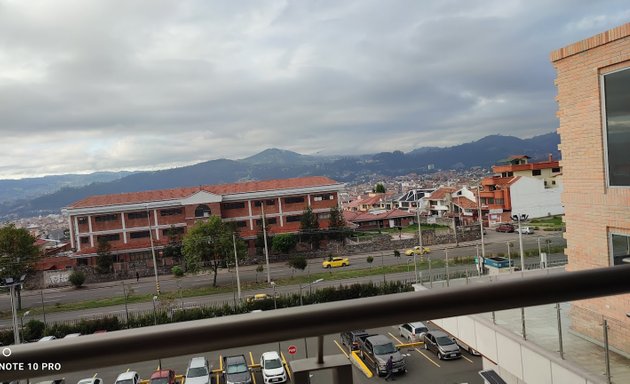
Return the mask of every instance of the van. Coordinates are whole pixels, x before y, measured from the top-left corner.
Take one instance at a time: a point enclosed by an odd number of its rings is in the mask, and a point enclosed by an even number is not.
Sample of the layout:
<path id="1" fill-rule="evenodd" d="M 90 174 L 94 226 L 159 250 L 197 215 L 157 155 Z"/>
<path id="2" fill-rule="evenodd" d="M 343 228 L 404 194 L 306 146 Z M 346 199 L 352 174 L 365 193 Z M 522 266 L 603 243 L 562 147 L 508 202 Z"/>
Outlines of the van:
<path id="1" fill-rule="evenodd" d="M 422 322 L 412 322 L 410 323 L 406 323 L 399 326 L 399 332 L 400 336 L 409 342 L 418 342 L 423 341 L 424 335 L 428 330 L 427 326 Z"/>
<path id="2" fill-rule="evenodd" d="M 190 361 L 186 372 L 185 381 L 183 382 L 190 384 L 210 384 L 210 371 L 208 362 L 205 357 L 199 356 L 201 357 L 193 357 Z"/>

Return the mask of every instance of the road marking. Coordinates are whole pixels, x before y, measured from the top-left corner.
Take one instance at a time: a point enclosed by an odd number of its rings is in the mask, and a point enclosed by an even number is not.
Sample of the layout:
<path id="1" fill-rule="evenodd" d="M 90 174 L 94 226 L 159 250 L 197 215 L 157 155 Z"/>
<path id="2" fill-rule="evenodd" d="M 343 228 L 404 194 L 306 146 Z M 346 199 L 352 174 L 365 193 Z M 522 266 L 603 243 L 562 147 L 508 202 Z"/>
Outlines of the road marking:
<path id="1" fill-rule="evenodd" d="M 404 343 L 400 340 L 390 332 L 388 332 L 389 335 L 396 340 L 399 344 L 403 344 Z"/>
<path id="2" fill-rule="evenodd" d="M 473 361 L 469 359 L 465 356 L 462 354 L 462 358 L 463 358 L 468 361 L 468 362 L 473 363 Z"/>
<path id="3" fill-rule="evenodd" d="M 251 362 L 251 365 L 254 366 L 255 364 L 253 357 L 253 355 L 251 351 L 249 351 L 250 358 Z"/>
<path id="4" fill-rule="evenodd" d="M 437 363 L 435 362 L 423 353 L 423 352 L 416 348 L 414 348 L 415 350 L 416 351 L 432 363 L 438 367 L 442 367 Z"/>
<path id="5" fill-rule="evenodd" d="M 345 356 L 348 358 L 349 358 L 349 356 L 346 352 L 344 348 L 336 341 L 338 340 L 333 339 L 334 342 Z"/>
<path id="6" fill-rule="evenodd" d="M 366 376 L 366 377 L 371 378 L 375 375 L 374 374 L 371 370 L 362 360 L 356 350 L 351 353 L 351 359 L 355 360 L 361 370 Z"/>

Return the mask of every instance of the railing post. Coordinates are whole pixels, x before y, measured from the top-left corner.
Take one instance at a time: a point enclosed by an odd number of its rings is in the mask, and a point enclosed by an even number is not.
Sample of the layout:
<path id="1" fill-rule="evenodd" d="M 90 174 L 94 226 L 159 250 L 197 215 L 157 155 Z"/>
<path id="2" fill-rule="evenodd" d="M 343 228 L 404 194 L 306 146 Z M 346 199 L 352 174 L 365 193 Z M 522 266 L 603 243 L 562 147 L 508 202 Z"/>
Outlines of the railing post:
<path id="1" fill-rule="evenodd" d="M 604 340 L 605 358 L 605 362 L 606 376 L 608 384 L 612 383 L 611 379 L 610 362 L 609 350 L 608 333 L 608 323 L 606 319 L 604 319 L 603 322 L 603 336 Z"/>
<path id="2" fill-rule="evenodd" d="M 560 304 L 556 302 L 556 310 L 557 318 L 558 332 L 559 350 L 560 356 L 563 360 L 564 358 L 563 343 L 562 328 L 561 321 Z"/>
<path id="3" fill-rule="evenodd" d="M 323 336 L 318 336 L 317 338 L 318 344 L 318 348 L 317 363 L 319 364 L 323 364 L 324 362 L 323 340 Z"/>
<path id="4" fill-rule="evenodd" d="M 521 307 L 521 311 L 522 329 L 522 336 L 524 340 L 527 340 L 526 330 L 525 315 L 525 308 L 523 307 Z"/>

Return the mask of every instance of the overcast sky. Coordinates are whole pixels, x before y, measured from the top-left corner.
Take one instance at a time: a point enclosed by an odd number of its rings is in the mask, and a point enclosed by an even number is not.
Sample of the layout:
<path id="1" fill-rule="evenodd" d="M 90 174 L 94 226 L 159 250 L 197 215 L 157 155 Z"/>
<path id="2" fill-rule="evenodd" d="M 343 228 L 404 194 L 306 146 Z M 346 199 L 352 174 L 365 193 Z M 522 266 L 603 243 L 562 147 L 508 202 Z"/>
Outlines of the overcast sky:
<path id="1" fill-rule="evenodd" d="M 506 0 L 490 1 L 369 1 L 155 0 L 53 0 L 0 0 L 0 179 L 107 170 L 159 169 L 219 158 L 241 159 L 273 146 L 306 154 L 356 154 L 461 144 L 496 133 L 526 138 L 557 129 L 554 71 L 548 57 L 551 51 L 630 21 L 630 4 L 625 1 Z"/>

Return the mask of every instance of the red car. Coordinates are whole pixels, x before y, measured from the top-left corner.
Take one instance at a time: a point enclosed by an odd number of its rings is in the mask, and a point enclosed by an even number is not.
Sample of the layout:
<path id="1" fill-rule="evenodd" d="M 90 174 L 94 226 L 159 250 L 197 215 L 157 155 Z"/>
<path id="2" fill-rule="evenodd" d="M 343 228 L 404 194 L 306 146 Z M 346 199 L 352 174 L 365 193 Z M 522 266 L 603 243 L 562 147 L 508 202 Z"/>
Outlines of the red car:
<path id="1" fill-rule="evenodd" d="M 507 223 L 502 223 L 504 224 L 500 224 L 496 229 L 497 232 L 502 232 L 511 233 L 515 231 L 515 229 L 514 225 Z"/>
<path id="2" fill-rule="evenodd" d="M 150 384 L 174 384 L 178 383 L 175 378 L 175 372 L 170 369 L 163 369 L 154 372 L 150 378 Z"/>

